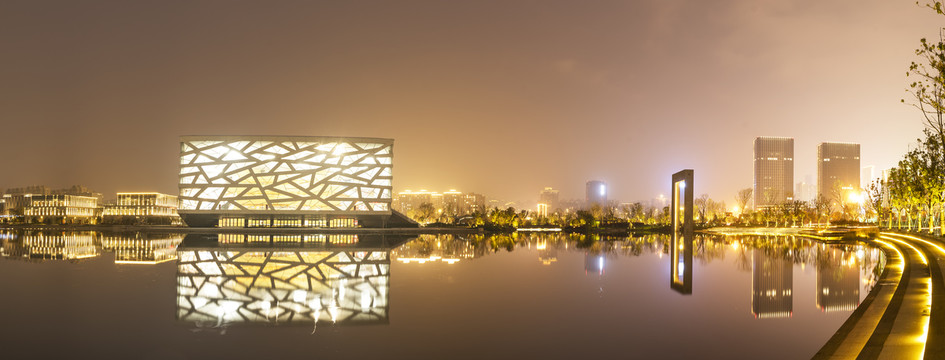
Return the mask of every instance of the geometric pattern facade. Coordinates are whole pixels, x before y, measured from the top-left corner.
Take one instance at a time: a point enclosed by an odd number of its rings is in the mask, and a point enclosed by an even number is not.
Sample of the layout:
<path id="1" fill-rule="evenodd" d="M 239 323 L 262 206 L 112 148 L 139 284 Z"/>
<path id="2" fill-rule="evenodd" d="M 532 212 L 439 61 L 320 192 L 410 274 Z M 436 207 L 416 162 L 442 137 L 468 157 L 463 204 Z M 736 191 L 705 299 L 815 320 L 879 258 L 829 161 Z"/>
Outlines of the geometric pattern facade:
<path id="1" fill-rule="evenodd" d="M 388 309 L 390 250 L 284 251 L 260 250 L 246 251 L 227 251 L 179 249 L 177 273 L 177 320 L 202 326 L 219 327 L 242 323 L 287 324 L 350 323 L 387 323 Z"/>
<path id="2" fill-rule="evenodd" d="M 181 140 L 179 182 L 181 212 L 246 213 L 313 213 L 390 214 L 392 183 L 392 154 L 393 140 L 369 138 L 308 137 L 255 136 L 183 136 Z"/>

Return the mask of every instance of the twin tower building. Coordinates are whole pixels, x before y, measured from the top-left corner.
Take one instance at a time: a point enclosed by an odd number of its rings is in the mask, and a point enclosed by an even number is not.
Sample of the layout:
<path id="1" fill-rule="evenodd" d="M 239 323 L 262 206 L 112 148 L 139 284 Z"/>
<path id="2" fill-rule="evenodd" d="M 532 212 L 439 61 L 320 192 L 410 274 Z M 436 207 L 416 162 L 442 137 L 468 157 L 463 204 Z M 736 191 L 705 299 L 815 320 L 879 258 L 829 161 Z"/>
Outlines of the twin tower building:
<path id="1" fill-rule="evenodd" d="M 753 194 L 754 208 L 758 209 L 796 200 L 813 200 L 796 198 L 794 191 L 794 139 L 782 137 L 757 137 L 754 141 L 754 173 Z M 857 194 L 860 187 L 860 144 L 825 142 L 818 145 L 817 172 L 817 198 L 823 197 L 826 201 L 838 201 L 843 202 L 851 196 Z"/>

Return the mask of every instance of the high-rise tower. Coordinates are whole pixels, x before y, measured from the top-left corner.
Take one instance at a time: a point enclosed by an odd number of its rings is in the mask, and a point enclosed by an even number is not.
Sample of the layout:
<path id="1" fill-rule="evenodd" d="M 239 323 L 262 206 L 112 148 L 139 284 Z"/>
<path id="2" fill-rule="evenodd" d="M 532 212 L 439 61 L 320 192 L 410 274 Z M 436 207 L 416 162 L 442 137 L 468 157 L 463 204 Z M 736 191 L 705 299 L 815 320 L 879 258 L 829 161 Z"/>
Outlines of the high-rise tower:
<path id="1" fill-rule="evenodd" d="M 607 203 L 608 197 L 608 191 L 606 183 L 602 181 L 595 180 L 586 182 L 586 202 L 588 207 L 596 204 L 604 207 Z"/>
<path id="2" fill-rule="evenodd" d="M 794 144 L 794 138 L 774 137 L 757 137 L 754 141 L 754 184 L 753 188 L 754 200 L 754 208 L 759 209 L 766 206 L 776 205 L 784 202 L 793 200 Z"/>
<path id="3" fill-rule="evenodd" d="M 849 194 L 858 189 L 860 184 L 860 145 L 853 143 L 832 143 L 826 142 L 818 145 L 818 196 L 822 196 L 831 201 L 845 201 Z"/>

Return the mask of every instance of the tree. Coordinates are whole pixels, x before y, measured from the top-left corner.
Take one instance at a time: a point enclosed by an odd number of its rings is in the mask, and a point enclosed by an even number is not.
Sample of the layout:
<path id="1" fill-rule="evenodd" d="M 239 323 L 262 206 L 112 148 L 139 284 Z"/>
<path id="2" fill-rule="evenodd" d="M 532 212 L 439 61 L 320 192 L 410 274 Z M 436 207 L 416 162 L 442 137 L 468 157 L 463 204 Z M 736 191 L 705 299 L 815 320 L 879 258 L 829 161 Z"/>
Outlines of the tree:
<path id="1" fill-rule="evenodd" d="M 597 227 L 595 222 L 595 215 L 591 211 L 585 210 L 579 210 L 575 212 L 576 216 L 572 221 L 571 226 L 576 227 L 586 226 L 592 228 Z"/>
<path id="2" fill-rule="evenodd" d="M 738 206 L 740 211 L 746 212 L 748 205 L 752 198 L 753 192 L 753 188 L 745 188 L 738 191 L 736 195 L 736 203 Z"/>
<path id="3" fill-rule="evenodd" d="M 829 190 L 829 210 L 831 217 L 836 213 L 838 218 L 846 220 L 844 211 L 847 201 L 845 196 L 848 192 L 843 187 L 839 181 L 835 181 Z"/>
<path id="4" fill-rule="evenodd" d="M 929 223 L 929 228 L 933 228 L 934 212 L 937 206 L 942 211 L 943 195 L 945 188 L 945 153 L 937 135 L 932 130 L 923 130 L 927 138 L 918 140 L 917 147 L 909 151 L 890 173 L 889 182 L 889 189 L 890 197 L 895 207 L 908 209 L 909 222 L 911 227 L 913 213 L 924 211 L 928 217 Z"/>
<path id="5" fill-rule="evenodd" d="M 818 223 L 823 222 L 821 220 L 826 218 L 829 222 L 830 208 L 830 200 L 829 200 L 821 194 L 816 197 L 814 201 L 813 206 L 816 212 L 816 218 Z"/>
<path id="6" fill-rule="evenodd" d="M 943 32 L 945 28 L 939 28 L 939 41 L 930 41 L 925 38 L 920 39 L 920 46 L 914 51 L 919 60 L 911 63 L 905 76 L 912 80 L 907 90 L 914 99 L 911 105 L 917 108 L 922 113 L 925 126 L 937 136 L 939 145 L 945 145 L 945 119 L 943 115 L 945 111 L 945 41 L 943 41 Z M 945 15 L 945 8 L 942 1 L 933 1 L 925 4 L 925 6 L 940 15 Z"/>
<path id="7" fill-rule="evenodd" d="M 659 209 L 652 205 L 647 205 L 644 212 L 644 222 L 647 224 L 654 224 L 658 223 L 657 218 L 659 214 Z"/>
<path id="8" fill-rule="evenodd" d="M 709 215 L 706 216 L 712 216 L 712 222 L 718 222 L 722 218 L 724 218 L 726 210 L 726 206 L 724 201 L 714 201 L 710 199 L 709 200 L 707 205 L 708 209 Z"/>
<path id="9" fill-rule="evenodd" d="M 796 226 L 798 221 L 802 223 L 804 222 L 804 218 L 807 213 L 807 203 L 803 201 L 795 200 L 785 204 L 788 217 L 792 223 L 792 225 Z"/>
<path id="10" fill-rule="evenodd" d="M 428 222 L 432 220 L 436 212 L 436 211 L 432 203 L 423 203 L 418 206 L 418 208 L 416 212 L 417 220 L 422 223 Z"/>
<path id="11" fill-rule="evenodd" d="M 697 211 L 699 219 L 701 223 L 705 224 L 707 221 L 706 215 L 709 210 L 709 204 L 710 200 L 708 194 L 702 194 L 698 197 L 694 201 L 695 210 Z"/>
<path id="12" fill-rule="evenodd" d="M 868 213 L 872 213 L 875 214 L 877 220 L 877 224 L 881 226 L 883 225 L 883 220 L 889 213 L 889 207 L 885 200 L 885 194 L 887 190 L 885 181 L 878 180 L 871 182 L 867 189 L 866 193 L 868 208 Z M 891 218 L 890 216 L 886 227 L 892 227 Z"/>

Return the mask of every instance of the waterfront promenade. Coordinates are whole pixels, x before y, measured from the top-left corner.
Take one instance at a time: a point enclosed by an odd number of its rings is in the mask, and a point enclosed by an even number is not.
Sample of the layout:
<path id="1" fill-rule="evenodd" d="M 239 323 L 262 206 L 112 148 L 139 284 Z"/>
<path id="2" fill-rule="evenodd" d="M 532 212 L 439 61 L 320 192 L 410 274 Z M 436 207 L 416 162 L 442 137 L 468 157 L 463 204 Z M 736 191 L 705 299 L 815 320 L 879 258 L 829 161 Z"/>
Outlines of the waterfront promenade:
<path id="1" fill-rule="evenodd" d="M 945 285 L 941 270 L 945 263 L 945 246 L 939 241 L 908 234 L 884 232 L 870 242 L 884 250 L 887 255 L 887 264 L 876 286 L 857 309 L 817 353 L 813 359 L 945 359 Z"/>

